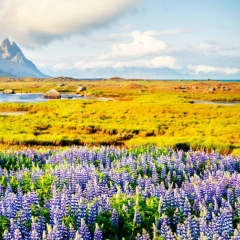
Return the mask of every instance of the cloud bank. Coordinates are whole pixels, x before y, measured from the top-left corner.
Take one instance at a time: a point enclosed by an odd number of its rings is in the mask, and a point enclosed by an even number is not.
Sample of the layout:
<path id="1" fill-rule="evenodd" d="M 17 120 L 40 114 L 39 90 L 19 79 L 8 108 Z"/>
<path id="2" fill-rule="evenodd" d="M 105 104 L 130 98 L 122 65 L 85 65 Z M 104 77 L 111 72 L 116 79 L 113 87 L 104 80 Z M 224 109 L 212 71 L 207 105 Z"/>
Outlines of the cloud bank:
<path id="1" fill-rule="evenodd" d="M 132 58 L 141 57 L 149 55 L 165 54 L 170 52 L 174 49 L 172 47 L 167 45 L 164 41 L 154 38 L 155 32 L 151 31 L 144 31 L 146 32 L 138 31 L 134 31 L 129 34 L 129 37 L 133 38 L 131 43 L 123 43 L 113 44 L 111 47 L 111 53 L 105 55 L 100 57 L 101 60 L 109 59 L 124 58 Z"/>
<path id="2" fill-rule="evenodd" d="M 52 0 L 0 0 L 0 28 L 2 37 L 9 37 L 17 39 L 23 44 L 34 45 L 44 44 L 48 43 L 54 39 L 74 34 L 95 28 L 102 27 L 109 24 L 112 20 L 116 19 L 127 12 L 135 6 L 141 0 L 103 0 L 99 1 L 95 0 L 56 0 L 58 1 Z"/>
<path id="3" fill-rule="evenodd" d="M 147 68 L 152 69 L 161 68 L 180 69 L 175 58 L 167 54 L 175 50 L 175 48 L 167 44 L 163 41 L 155 38 L 156 32 L 152 31 L 142 31 L 136 30 L 127 35 L 132 40 L 128 43 L 123 43 L 123 42 L 111 45 L 111 49 L 109 53 L 96 57 L 94 61 L 82 62 L 84 61 L 79 61 L 75 63 L 74 68 L 79 69 L 107 68 L 119 69 L 124 68 Z"/>
<path id="4" fill-rule="evenodd" d="M 78 62 L 73 66 L 77 69 L 83 69 L 104 68 L 112 68 L 116 69 L 125 68 L 132 68 L 130 67 L 139 68 L 148 68 L 152 69 L 157 68 L 165 68 L 176 69 L 180 68 L 176 65 L 176 59 L 172 57 L 168 56 L 161 56 L 159 57 L 155 57 L 149 60 L 147 59 L 140 60 L 126 61 L 103 61 L 83 62 Z"/>
<path id="5" fill-rule="evenodd" d="M 191 70 L 195 71 L 196 74 L 203 73 L 208 73 L 215 72 L 222 73 L 228 75 L 235 74 L 240 72 L 240 69 L 236 68 L 222 67 L 208 66 L 204 65 L 200 65 L 194 66 L 190 65 L 187 67 Z"/>

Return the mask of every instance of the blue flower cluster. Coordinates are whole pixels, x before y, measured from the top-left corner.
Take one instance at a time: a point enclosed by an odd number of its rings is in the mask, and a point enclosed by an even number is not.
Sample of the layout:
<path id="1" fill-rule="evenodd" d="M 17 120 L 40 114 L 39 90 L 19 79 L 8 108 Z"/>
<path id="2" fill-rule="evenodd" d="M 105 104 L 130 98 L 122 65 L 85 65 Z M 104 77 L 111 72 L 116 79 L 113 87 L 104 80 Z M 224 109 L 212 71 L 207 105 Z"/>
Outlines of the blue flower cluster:
<path id="1" fill-rule="evenodd" d="M 129 149 L 108 147 L 93 148 L 83 147 L 73 147 L 66 149 L 47 150 L 43 152 L 28 149 L 24 151 L 5 153 L 0 153 L 0 222 L 3 240 L 18 239 L 27 239 L 31 240 L 44 239 L 48 240 L 75 239 L 91 240 L 112 239 L 154 239 L 213 240 L 236 240 L 240 238 L 240 158 L 229 155 L 222 155 L 216 152 L 190 151 L 186 152 L 149 146 Z"/>

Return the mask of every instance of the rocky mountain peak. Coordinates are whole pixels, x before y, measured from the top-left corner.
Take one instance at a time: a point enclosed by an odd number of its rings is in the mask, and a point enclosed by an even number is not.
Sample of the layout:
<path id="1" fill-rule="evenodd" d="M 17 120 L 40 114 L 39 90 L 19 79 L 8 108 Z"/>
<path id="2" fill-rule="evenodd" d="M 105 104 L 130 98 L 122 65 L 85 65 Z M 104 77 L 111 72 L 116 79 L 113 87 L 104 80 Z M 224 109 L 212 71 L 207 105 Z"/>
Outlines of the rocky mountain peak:
<path id="1" fill-rule="evenodd" d="M 11 44 L 10 43 L 9 39 L 7 38 L 3 40 L 1 47 L 3 51 L 9 48 Z"/>
<path id="2" fill-rule="evenodd" d="M 5 59 L 15 59 L 15 62 L 17 58 L 18 59 L 21 59 L 21 62 L 23 62 L 25 58 L 21 50 L 17 45 L 15 42 L 12 43 L 12 45 L 7 37 L 2 43 L 1 47 L 2 51 L 2 58 Z M 16 57 L 18 54 L 18 57 L 16 58 Z"/>
<path id="3" fill-rule="evenodd" d="M 4 75 L 15 76 L 21 76 L 42 77 L 46 77 L 46 75 L 45 75 L 39 71 L 33 63 L 25 57 L 18 45 L 13 41 L 11 45 L 11 43 L 7 37 L 2 43 L 0 46 L 0 76 Z"/>

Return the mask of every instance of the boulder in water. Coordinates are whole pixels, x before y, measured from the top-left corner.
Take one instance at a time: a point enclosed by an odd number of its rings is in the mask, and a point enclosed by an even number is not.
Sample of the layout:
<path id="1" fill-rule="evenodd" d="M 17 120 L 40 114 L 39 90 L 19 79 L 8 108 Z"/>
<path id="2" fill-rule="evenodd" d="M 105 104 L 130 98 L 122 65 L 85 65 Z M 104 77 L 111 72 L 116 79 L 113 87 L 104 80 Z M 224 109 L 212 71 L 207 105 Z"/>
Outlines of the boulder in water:
<path id="1" fill-rule="evenodd" d="M 14 90 L 11 89 L 7 89 L 3 91 L 3 94 L 15 94 Z"/>
<path id="2" fill-rule="evenodd" d="M 45 93 L 43 97 L 45 98 L 52 99 L 60 99 L 61 98 L 61 94 L 57 91 L 54 89 L 50 90 L 49 91 Z"/>

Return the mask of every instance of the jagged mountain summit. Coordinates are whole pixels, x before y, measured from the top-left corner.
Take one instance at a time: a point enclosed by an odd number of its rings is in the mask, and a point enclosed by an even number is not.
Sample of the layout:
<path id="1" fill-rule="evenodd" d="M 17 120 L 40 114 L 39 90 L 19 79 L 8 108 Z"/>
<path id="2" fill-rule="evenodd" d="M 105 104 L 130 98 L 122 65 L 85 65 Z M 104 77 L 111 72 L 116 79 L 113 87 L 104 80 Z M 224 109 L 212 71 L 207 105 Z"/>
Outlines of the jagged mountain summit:
<path id="1" fill-rule="evenodd" d="M 29 60 L 25 57 L 21 50 L 13 40 L 13 43 L 11 44 L 8 38 L 6 38 L 2 43 L 0 46 L 0 76 L 21 77 L 38 77 L 42 78 L 47 77 L 46 75 L 39 71 L 35 65 Z"/>

